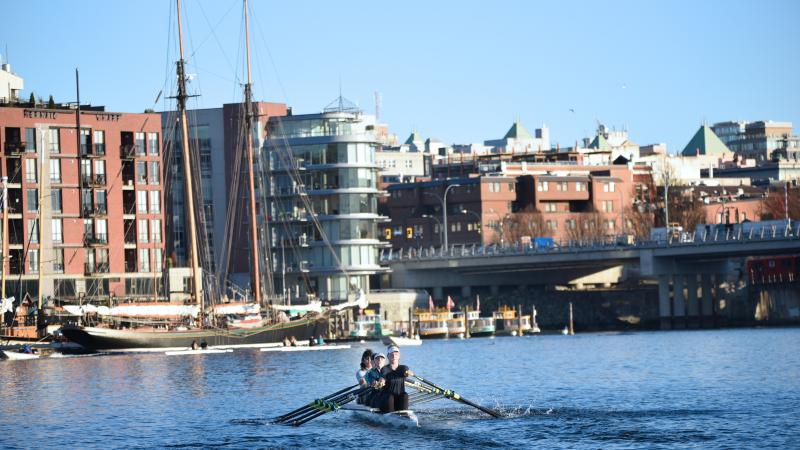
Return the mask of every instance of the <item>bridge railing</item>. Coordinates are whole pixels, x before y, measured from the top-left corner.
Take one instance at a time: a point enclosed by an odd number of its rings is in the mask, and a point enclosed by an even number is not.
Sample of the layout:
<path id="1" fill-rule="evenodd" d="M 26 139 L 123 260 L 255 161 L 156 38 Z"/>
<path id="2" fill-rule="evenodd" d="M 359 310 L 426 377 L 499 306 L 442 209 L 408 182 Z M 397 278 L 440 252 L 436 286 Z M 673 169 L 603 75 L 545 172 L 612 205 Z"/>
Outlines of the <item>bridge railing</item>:
<path id="1" fill-rule="evenodd" d="M 677 234 L 663 240 L 650 240 L 640 239 L 630 244 L 626 236 L 614 236 L 585 240 L 567 240 L 544 246 L 537 246 L 533 244 L 524 245 L 519 243 L 508 245 L 491 244 L 486 246 L 474 244 L 452 244 L 449 249 L 430 247 L 411 247 L 397 250 L 393 249 L 381 250 L 380 261 L 443 259 L 522 255 L 529 254 L 555 254 L 589 252 L 604 250 L 648 249 L 684 246 L 712 245 L 762 241 L 800 239 L 800 224 L 793 226 L 788 225 L 754 228 L 747 230 L 719 227 L 710 228 L 690 233 Z"/>

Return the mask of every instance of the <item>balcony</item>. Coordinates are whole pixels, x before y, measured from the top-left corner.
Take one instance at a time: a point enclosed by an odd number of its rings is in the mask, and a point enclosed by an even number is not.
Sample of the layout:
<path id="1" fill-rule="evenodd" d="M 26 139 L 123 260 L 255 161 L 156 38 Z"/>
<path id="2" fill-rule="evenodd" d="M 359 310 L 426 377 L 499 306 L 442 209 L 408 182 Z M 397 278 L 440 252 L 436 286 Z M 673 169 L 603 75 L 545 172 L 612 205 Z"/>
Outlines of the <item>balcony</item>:
<path id="1" fill-rule="evenodd" d="M 104 187 L 106 184 L 106 174 L 101 174 L 87 175 L 85 174 L 81 176 L 81 181 L 84 186 L 93 187 Z"/>
<path id="2" fill-rule="evenodd" d="M 84 263 L 84 275 L 91 275 L 109 273 L 109 268 L 108 263 Z"/>
<path id="3" fill-rule="evenodd" d="M 104 143 L 95 143 L 93 144 L 81 144 L 81 156 L 89 158 L 96 158 L 105 156 L 106 152 L 106 148 Z"/>
<path id="4" fill-rule="evenodd" d="M 138 150 L 138 146 L 134 144 L 124 144 L 120 146 L 120 157 L 124 160 L 128 160 L 135 159 Z"/>
<path id="5" fill-rule="evenodd" d="M 4 150 L 6 155 L 11 156 L 21 156 L 25 152 L 26 148 L 26 144 L 23 140 L 18 142 L 6 142 L 4 146 Z"/>
<path id="6" fill-rule="evenodd" d="M 93 233 L 95 234 L 86 235 L 84 238 L 84 245 L 93 247 L 102 246 L 108 245 L 108 238 L 107 234 L 103 233 Z"/>
<path id="7" fill-rule="evenodd" d="M 107 208 L 105 204 L 100 205 L 82 205 L 81 211 L 83 217 L 98 217 L 107 215 Z"/>

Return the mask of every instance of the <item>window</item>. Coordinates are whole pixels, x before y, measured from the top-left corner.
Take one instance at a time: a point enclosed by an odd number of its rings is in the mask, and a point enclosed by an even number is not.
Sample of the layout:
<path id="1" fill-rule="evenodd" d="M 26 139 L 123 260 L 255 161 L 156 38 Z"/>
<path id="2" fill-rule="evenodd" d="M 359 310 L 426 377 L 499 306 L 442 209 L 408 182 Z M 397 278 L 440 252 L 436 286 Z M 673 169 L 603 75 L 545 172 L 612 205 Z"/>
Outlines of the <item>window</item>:
<path id="1" fill-rule="evenodd" d="M 576 182 L 576 191 L 581 192 L 579 191 L 584 191 L 586 190 L 585 183 L 583 182 Z"/>
<path id="2" fill-rule="evenodd" d="M 58 159 L 50 159 L 49 163 L 50 171 L 50 181 L 53 183 L 61 183 L 61 161 Z"/>
<path id="3" fill-rule="evenodd" d="M 150 191 L 150 213 L 160 213 L 160 192 L 158 191 Z"/>
<path id="4" fill-rule="evenodd" d="M 90 153 L 91 145 L 91 130 L 85 129 L 81 129 L 80 134 L 80 150 L 79 155 L 85 155 Z"/>
<path id="5" fill-rule="evenodd" d="M 28 219 L 28 235 L 30 243 L 38 243 L 39 239 L 38 220 L 34 219 Z"/>
<path id="6" fill-rule="evenodd" d="M 602 210 L 605 212 L 613 212 L 613 201 L 608 200 L 604 200 L 603 202 L 602 200 Z"/>
<path id="7" fill-rule="evenodd" d="M 137 212 L 145 214 L 147 213 L 147 191 L 137 191 Z"/>
<path id="8" fill-rule="evenodd" d="M 27 256 L 28 264 L 28 273 L 38 273 L 38 250 L 28 250 Z"/>
<path id="9" fill-rule="evenodd" d="M 52 235 L 52 239 L 53 243 L 63 243 L 62 223 L 62 219 L 54 219 L 51 221 Z"/>
<path id="10" fill-rule="evenodd" d="M 162 253 L 162 249 L 158 248 L 154 249 L 153 249 L 154 271 L 157 272 L 161 272 L 163 269 Z"/>
<path id="11" fill-rule="evenodd" d="M 104 243 L 108 243 L 108 238 L 107 221 L 104 219 L 98 219 L 95 223 L 95 232 L 96 238 L 99 242 Z"/>
<path id="12" fill-rule="evenodd" d="M 147 161 L 136 161 L 136 184 L 145 184 L 147 181 Z"/>
<path id="13" fill-rule="evenodd" d="M 27 212 L 38 212 L 38 189 L 26 189 L 27 199 Z"/>
<path id="14" fill-rule="evenodd" d="M 546 203 L 544 203 L 545 208 L 545 212 L 556 212 L 557 210 L 557 205 L 556 203 L 548 202 Z"/>
<path id="15" fill-rule="evenodd" d="M 508 188 L 509 192 L 514 192 L 515 190 L 515 186 L 513 182 L 509 182 L 508 184 Z"/>
<path id="16" fill-rule="evenodd" d="M 613 231 L 615 228 L 615 222 L 612 220 L 606 220 L 605 223 L 606 229 L 610 231 Z"/>
<path id="17" fill-rule="evenodd" d="M 149 250 L 147 249 L 138 249 L 138 264 L 139 272 L 150 272 Z"/>
<path id="18" fill-rule="evenodd" d="M 606 192 L 614 192 L 615 190 L 615 186 L 614 182 L 606 182 L 608 183 L 603 183 L 603 191 Z"/>
<path id="19" fill-rule="evenodd" d="M 98 184 L 105 184 L 106 180 L 105 171 L 105 161 L 101 160 L 95 160 L 94 163 L 94 169 L 95 179 Z"/>
<path id="20" fill-rule="evenodd" d="M 546 181 L 539 180 L 538 182 L 537 191 L 541 192 L 545 192 L 548 191 L 548 182 Z"/>
<path id="21" fill-rule="evenodd" d="M 61 189 L 51 189 L 51 208 L 52 212 L 56 213 L 60 213 L 62 210 L 62 193 Z"/>
<path id="22" fill-rule="evenodd" d="M 58 273 L 64 273 L 64 250 L 61 248 L 57 248 L 52 250 L 52 255 L 53 253 L 52 268 L 53 272 Z"/>
<path id="23" fill-rule="evenodd" d="M 556 190 L 561 192 L 565 192 L 568 191 L 568 182 L 564 181 L 558 181 L 556 185 Z"/>
<path id="24" fill-rule="evenodd" d="M 59 129 L 55 128 L 47 129 L 48 133 L 48 149 L 50 153 L 60 153 L 60 142 Z"/>
<path id="25" fill-rule="evenodd" d="M 26 146 L 25 151 L 31 153 L 37 153 L 37 149 L 36 128 L 25 128 L 25 142 Z"/>
<path id="26" fill-rule="evenodd" d="M 134 143 L 136 147 L 136 155 L 141 156 L 145 155 L 146 150 L 145 145 L 145 132 L 135 132 L 135 141 Z"/>
<path id="27" fill-rule="evenodd" d="M 161 234 L 161 220 L 155 219 L 150 221 L 151 229 L 151 241 L 154 243 L 160 243 L 162 239 Z"/>
<path id="28" fill-rule="evenodd" d="M 574 230 L 576 227 L 576 220 L 574 219 L 569 219 L 565 221 L 565 228 L 568 230 Z"/>
<path id="29" fill-rule="evenodd" d="M 546 222 L 546 226 L 548 230 L 556 230 L 557 226 L 557 222 L 554 220 L 547 220 Z"/>
<path id="30" fill-rule="evenodd" d="M 37 182 L 37 159 L 26 159 L 25 164 L 26 182 L 33 183 Z"/>
<path id="31" fill-rule="evenodd" d="M 140 219 L 138 222 L 138 239 L 139 243 L 148 243 L 148 221 L 144 219 Z"/>
<path id="32" fill-rule="evenodd" d="M 148 150 L 150 155 L 159 155 L 159 144 L 158 133 L 147 133 L 148 141 Z"/>
<path id="33" fill-rule="evenodd" d="M 105 132 L 97 129 L 94 133 L 94 155 L 105 155 L 105 139 L 104 141 Z"/>
<path id="34" fill-rule="evenodd" d="M 95 205 L 97 210 L 103 214 L 107 214 L 107 194 L 105 190 L 95 190 Z"/>
<path id="35" fill-rule="evenodd" d="M 149 184 L 156 185 L 160 184 L 160 169 L 158 161 L 150 161 L 149 164 L 150 165 L 149 170 Z"/>
<path id="36" fill-rule="evenodd" d="M 405 168 L 409 169 L 413 167 L 413 161 L 411 160 L 405 160 L 404 167 L 405 165 Z"/>

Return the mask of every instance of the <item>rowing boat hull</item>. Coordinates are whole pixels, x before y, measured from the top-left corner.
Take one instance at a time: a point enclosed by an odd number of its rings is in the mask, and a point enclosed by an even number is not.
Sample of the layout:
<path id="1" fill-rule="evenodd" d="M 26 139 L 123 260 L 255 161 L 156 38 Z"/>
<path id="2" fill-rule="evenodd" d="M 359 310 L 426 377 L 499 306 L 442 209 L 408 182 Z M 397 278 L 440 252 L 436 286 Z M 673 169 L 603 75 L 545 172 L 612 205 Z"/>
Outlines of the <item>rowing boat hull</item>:
<path id="1" fill-rule="evenodd" d="M 341 409 L 349 411 L 361 418 L 374 422 L 389 425 L 404 427 L 419 427 L 419 422 L 417 417 L 413 410 L 407 410 L 397 411 L 390 413 L 382 413 L 379 409 L 369 407 L 362 405 L 346 405 Z"/>
<path id="2" fill-rule="evenodd" d="M 251 346 L 267 344 L 281 344 L 284 339 L 293 337 L 300 341 L 306 341 L 313 337 L 327 334 L 327 320 L 323 315 L 284 323 L 251 329 L 193 329 L 182 331 L 144 331 L 94 327 L 86 327 L 70 325 L 61 328 L 62 335 L 88 349 L 102 351 L 118 351 L 142 349 L 175 348 L 190 348 L 193 342 L 198 343 L 205 342 L 210 346 Z"/>

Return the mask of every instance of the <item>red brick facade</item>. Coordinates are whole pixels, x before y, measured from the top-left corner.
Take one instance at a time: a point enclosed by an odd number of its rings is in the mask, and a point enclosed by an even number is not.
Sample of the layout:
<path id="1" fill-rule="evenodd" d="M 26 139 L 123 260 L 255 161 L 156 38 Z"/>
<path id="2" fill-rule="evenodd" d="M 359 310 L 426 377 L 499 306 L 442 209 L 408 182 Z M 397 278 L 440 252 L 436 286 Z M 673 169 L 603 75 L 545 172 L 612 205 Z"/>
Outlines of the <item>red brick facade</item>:
<path id="1" fill-rule="evenodd" d="M 152 286 L 164 266 L 164 202 L 160 115 L 82 111 L 80 118 L 81 136 L 80 150 L 76 130 L 76 114 L 74 110 L 54 109 L 32 109 L 8 107 L 0 109 L 1 174 L 8 177 L 9 205 L 8 215 L 10 261 L 6 265 L 7 289 L 15 290 L 22 280 L 23 292 L 36 297 L 38 268 L 33 259 L 42 255 L 43 295 L 67 298 L 81 294 L 126 296 L 152 294 Z M 31 225 L 39 218 L 37 194 L 40 187 L 43 191 L 42 243 Z"/>

